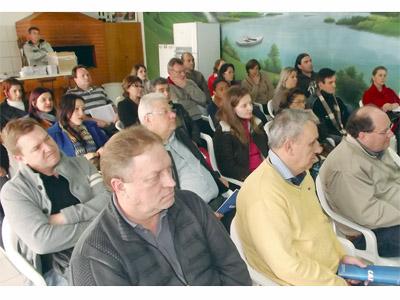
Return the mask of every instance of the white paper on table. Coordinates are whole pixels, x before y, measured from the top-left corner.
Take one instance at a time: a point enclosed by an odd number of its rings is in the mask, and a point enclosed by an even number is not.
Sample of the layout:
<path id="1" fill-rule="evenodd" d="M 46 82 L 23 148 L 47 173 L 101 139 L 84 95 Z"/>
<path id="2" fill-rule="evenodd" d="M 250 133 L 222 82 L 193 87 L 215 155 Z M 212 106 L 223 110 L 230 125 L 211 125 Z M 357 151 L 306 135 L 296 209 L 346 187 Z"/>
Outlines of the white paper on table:
<path id="1" fill-rule="evenodd" d="M 111 104 L 106 104 L 108 105 L 105 105 L 90 109 L 85 111 L 85 113 L 90 114 L 93 118 L 102 120 L 108 122 L 113 122 L 115 117 L 115 113 L 113 108 Z"/>

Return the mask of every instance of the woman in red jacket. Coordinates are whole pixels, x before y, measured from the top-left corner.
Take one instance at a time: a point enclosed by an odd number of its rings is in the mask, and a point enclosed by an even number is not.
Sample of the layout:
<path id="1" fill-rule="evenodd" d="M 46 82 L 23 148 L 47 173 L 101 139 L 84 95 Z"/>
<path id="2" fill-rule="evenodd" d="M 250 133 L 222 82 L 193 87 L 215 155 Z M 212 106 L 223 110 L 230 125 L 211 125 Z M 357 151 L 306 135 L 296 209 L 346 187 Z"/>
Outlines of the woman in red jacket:
<path id="1" fill-rule="evenodd" d="M 379 66 L 373 69 L 372 76 L 372 84 L 370 88 L 364 92 L 363 98 L 362 100 L 364 105 L 369 104 L 373 104 L 381 108 L 387 113 L 393 123 L 392 130 L 397 140 L 397 153 L 400 154 L 400 99 L 392 89 L 386 87 L 385 83 L 387 76 L 387 70 L 384 66 Z"/>
<path id="2" fill-rule="evenodd" d="M 392 89 L 386 87 L 385 83 L 387 76 L 387 70 L 384 66 L 379 66 L 373 69 L 372 76 L 372 84 L 370 88 L 364 92 L 363 98 L 362 100 L 364 105 L 373 104 L 383 109 L 385 112 L 394 110 L 400 106 L 400 99 Z"/>

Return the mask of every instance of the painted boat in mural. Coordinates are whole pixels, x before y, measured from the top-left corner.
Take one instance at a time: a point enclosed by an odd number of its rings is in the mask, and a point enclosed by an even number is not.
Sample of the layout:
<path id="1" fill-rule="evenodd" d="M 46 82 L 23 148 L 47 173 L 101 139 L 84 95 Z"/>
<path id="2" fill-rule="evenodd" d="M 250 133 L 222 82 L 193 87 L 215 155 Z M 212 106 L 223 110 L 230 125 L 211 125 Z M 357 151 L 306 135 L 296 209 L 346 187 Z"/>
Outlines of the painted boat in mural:
<path id="1" fill-rule="evenodd" d="M 263 36 L 252 37 L 246 36 L 241 39 L 242 40 L 237 40 L 236 43 L 240 46 L 252 46 L 261 43 L 263 39 Z"/>

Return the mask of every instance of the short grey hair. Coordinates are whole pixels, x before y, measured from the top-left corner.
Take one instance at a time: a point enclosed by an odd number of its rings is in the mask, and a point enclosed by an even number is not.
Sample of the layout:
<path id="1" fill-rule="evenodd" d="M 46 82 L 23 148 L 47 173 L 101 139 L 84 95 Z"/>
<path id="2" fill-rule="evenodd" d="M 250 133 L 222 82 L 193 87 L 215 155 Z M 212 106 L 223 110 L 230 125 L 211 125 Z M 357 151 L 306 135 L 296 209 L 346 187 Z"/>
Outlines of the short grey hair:
<path id="1" fill-rule="evenodd" d="M 174 57 L 170 59 L 167 65 L 167 69 L 169 74 L 170 72 L 173 68 L 175 64 L 182 65 L 183 67 L 183 63 L 182 59 Z"/>
<path id="2" fill-rule="evenodd" d="M 140 99 L 140 102 L 138 108 L 138 115 L 141 125 L 144 121 L 144 117 L 148 114 L 152 112 L 154 103 L 162 101 L 164 101 L 168 103 L 169 101 L 165 96 L 164 94 L 160 93 L 153 92 L 148 94 L 147 94 Z"/>
<path id="3" fill-rule="evenodd" d="M 302 134 L 304 125 L 309 121 L 317 125 L 319 124 L 319 120 L 311 110 L 289 109 L 285 109 L 278 114 L 272 122 L 272 124 L 269 129 L 269 147 L 273 149 L 277 149 L 281 147 L 288 140 L 295 140 Z"/>

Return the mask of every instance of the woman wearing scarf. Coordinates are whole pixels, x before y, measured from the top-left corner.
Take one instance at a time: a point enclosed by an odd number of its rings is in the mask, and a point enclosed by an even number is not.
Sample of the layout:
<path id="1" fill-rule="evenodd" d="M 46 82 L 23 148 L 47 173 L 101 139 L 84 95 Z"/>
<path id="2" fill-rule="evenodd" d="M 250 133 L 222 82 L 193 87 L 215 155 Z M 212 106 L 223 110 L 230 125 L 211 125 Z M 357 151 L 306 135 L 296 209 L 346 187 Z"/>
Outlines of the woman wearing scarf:
<path id="1" fill-rule="evenodd" d="M 38 121 L 41 126 L 45 129 L 50 128 L 57 120 L 56 115 L 56 111 L 54 105 L 54 96 L 53 92 L 49 89 L 42 87 L 36 87 L 31 93 L 29 99 L 29 113 L 30 117 Z"/>
<path id="2" fill-rule="evenodd" d="M 59 121 L 54 124 L 48 131 L 49 135 L 53 138 L 63 152 L 68 156 L 85 156 L 87 159 L 95 162 L 99 157 L 101 153 L 102 147 L 106 142 L 108 138 L 104 133 L 97 125 L 95 121 L 87 120 L 84 111 L 84 100 L 79 96 L 72 94 L 67 94 L 62 97 L 59 112 Z"/>

